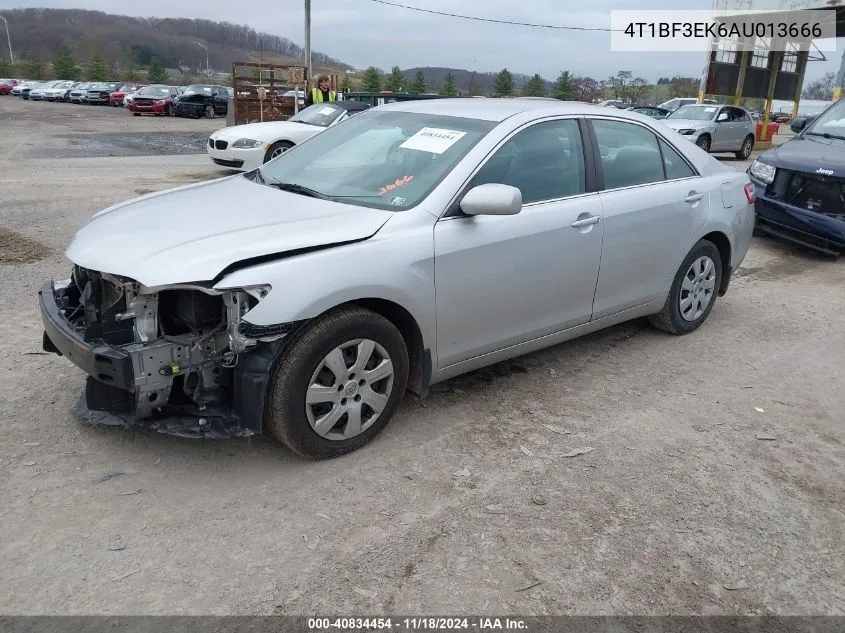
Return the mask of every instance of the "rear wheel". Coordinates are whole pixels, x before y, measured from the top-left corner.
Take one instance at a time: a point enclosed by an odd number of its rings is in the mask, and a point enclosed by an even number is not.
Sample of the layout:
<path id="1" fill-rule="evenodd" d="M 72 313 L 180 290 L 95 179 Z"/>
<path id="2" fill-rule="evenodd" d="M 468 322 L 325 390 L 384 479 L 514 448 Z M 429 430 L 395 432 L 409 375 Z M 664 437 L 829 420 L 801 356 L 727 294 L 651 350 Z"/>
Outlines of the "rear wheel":
<path id="1" fill-rule="evenodd" d="M 408 354 L 404 340 L 395 326 L 382 316 L 360 307 L 347 307 L 330 312 L 313 323 L 297 338 L 275 368 L 269 391 L 264 423 L 269 433 L 299 455 L 313 459 L 336 457 L 356 450 L 374 438 L 388 424 L 406 389 L 408 374 Z"/>
<path id="2" fill-rule="evenodd" d="M 271 145 L 265 154 L 264 160 L 263 162 L 265 163 L 279 156 L 288 150 L 293 147 L 293 143 L 286 141 L 280 141 Z"/>
<path id="3" fill-rule="evenodd" d="M 697 139 L 696 144 L 697 146 L 706 152 L 710 152 L 711 142 L 710 135 L 704 134 Z"/>
<path id="4" fill-rule="evenodd" d="M 721 283 L 722 263 L 718 248 L 711 241 L 701 240 L 690 251 L 677 272 L 665 304 L 661 312 L 650 317 L 650 321 L 653 326 L 669 333 L 679 335 L 694 331 L 705 321 L 713 307 Z"/>
<path id="5" fill-rule="evenodd" d="M 754 136 L 748 135 L 744 140 L 740 150 L 735 153 L 736 158 L 740 160 L 747 160 L 750 156 L 753 150 L 754 144 Z"/>

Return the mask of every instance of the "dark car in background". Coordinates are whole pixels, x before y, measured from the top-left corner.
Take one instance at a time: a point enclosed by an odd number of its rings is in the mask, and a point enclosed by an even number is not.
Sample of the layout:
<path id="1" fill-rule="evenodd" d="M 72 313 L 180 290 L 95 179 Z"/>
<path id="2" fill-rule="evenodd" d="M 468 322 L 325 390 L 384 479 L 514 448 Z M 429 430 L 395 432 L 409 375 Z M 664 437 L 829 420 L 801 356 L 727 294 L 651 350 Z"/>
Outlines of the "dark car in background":
<path id="1" fill-rule="evenodd" d="M 212 118 L 218 115 L 225 116 L 228 111 L 229 91 L 225 86 L 196 84 L 188 86 L 176 101 L 174 107 L 176 116 L 192 118 L 199 118 L 203 117 Z"/>
<path id="2" fill-rule="evenodd" d="M 790 124 L 796 136 L 779 146 L 762 153 L 749 167 L 748 172 L 757 190 L 755 231 L 759 234 L 768 234 L 800 245 L 822 254 L 838 257 L 845 248 L 845 100 L 839 100 L 810 121 L 802 117 L 797 118 Z"/>
<path id="3" fill-rule="evenodd" d="M 123 84 L 120 82 L 111 81 L 113 82 L 108 82 L 96 83 L 90 86 L 86 94 L 86 101 L 88 104 L 101 105 L 108 104 L 111 93 L 117 91 Z"/>
<path id="4" fill-rule="evenodd" d="M 180 94 L 180 89 L 175 86 L 157 84 L 153 84 L 143 88 L 133 95 L 132 99 L 127 106 L 128 110 L 135 116 L 139 116 L 142 114 L 151 114 L 159 116 L 163 115 L 172 116 L 174 107 L 174 99 Z"/>

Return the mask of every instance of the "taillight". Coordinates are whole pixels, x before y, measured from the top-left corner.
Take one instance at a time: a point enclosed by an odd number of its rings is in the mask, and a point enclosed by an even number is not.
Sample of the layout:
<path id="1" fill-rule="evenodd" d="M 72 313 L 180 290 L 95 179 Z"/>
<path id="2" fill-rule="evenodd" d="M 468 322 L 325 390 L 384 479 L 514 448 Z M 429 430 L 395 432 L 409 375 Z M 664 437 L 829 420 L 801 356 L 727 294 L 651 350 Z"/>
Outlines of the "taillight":
<path id="1" fill-rule="evenodd" d="M 754 184 L 749 182 L 750 183 L 746 183 L 744 188 L 746 197 L 749 204 L 753 204 L 756 199 L 756 188 Z"/>

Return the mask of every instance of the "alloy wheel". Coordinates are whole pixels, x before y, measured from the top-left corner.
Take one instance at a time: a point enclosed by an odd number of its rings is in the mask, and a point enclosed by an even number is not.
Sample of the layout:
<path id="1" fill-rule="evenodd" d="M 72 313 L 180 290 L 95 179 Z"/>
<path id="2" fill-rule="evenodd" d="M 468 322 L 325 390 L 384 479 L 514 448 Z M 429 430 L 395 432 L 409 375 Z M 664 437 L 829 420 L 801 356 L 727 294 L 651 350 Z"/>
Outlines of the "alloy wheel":
<path id="1" fill-rule="evenodd" d="M 686 273 L 679 294 L 679 305 L 681 316 L 687 321 L 694 321 L 701 317 L 712 300 L 715 288 L 716 268 L 712 258 L 703 256 L 695 260 Z"/>
<path id="2" fill-rule="evenodd" d="M 321 437 L 331 440 L 345 440 L 355 437 L 370 428 L 377 420 L 387 405 L 393 387 L 394 377 L 393 363 L 383 346 L 369 339 L 354 339 L 334 348 L 318 365 L 311 377 L 305 396 L 306 415 L 311 428 Z"/>

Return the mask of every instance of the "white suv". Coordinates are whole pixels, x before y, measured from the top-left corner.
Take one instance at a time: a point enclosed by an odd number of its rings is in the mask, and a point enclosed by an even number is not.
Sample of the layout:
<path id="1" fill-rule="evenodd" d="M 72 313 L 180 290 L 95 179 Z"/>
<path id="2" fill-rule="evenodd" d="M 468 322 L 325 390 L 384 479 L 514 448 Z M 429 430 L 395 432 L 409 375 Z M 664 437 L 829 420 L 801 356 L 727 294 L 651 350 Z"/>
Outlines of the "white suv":
<path id="1" fill-rule="evenodd" d="M 686 105 L 697 104 L 699 99 L 695 98 L 675 98 L 660 104 L 658 106 L 669 110 L 673 112 L 681 107 Z M 702 104 L 717 104 L 717 101 L 710 99 L 703 99 Z"/>

